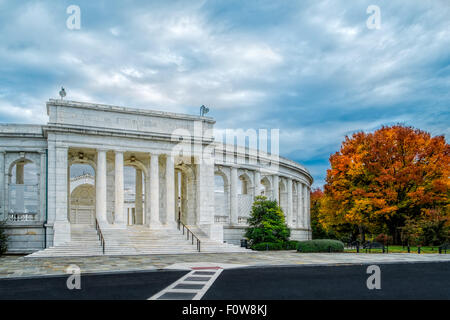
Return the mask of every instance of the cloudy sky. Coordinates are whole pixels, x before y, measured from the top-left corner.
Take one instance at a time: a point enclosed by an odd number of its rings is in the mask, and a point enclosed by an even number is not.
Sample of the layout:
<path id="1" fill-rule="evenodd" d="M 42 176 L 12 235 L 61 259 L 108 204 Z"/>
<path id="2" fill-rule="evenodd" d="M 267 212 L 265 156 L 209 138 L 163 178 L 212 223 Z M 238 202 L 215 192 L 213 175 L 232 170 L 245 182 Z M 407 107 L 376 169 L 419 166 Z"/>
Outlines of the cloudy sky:
<path id="1" fill-rule="evenodd" d="M 450 135 L 450 2 L 446 0 L 425 1 L 421 0 L 270 1 L 234 0 L 210 1 L 22 1 L 0 0 L 0 123 L 46 123 L 45 100 L 57 97 L 61 84 L 67 89 L 67 99 L 197 114 L 200 104 L 208 105 L 219 129 L 237 129 L 280 128 L 280 153 L 305 165 L 315 177 L 315 187 L 323 184 L 330 154 L 336 152 L 345 136 L 359 130 L 372 131 L 383 125 L 400 123 L 424 129 L 435 135 Z M 67 7 L 77 4 L 81 10 L 81 27 L 78 31 L 67 28 Z M 369 29 L 366 24 L 368 5 L 380 6 L 381 24 L 379 29 Z"/>

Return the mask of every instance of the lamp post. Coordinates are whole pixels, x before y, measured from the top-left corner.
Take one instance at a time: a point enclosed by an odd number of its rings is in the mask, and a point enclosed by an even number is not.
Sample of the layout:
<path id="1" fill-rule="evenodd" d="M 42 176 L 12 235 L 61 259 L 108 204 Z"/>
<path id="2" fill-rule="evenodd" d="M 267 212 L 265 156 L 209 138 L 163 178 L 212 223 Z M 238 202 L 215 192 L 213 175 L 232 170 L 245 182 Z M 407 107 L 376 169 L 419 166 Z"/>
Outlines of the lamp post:
<path id="1" fill-rule="evenodd" d="M 202 116 L 202 117 L 209 112 L 209 108 L 204 105 L 203 104 L 200 108 L 200 116 Z"/>

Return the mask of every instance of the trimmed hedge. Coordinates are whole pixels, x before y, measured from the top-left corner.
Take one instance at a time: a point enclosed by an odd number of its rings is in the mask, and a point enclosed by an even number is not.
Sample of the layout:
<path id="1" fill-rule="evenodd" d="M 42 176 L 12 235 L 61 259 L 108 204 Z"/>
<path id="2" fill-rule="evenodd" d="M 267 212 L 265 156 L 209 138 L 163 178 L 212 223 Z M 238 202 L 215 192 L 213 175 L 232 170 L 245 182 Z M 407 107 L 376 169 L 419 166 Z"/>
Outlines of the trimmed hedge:
<path id="1" fill-rule="evenodd" d="M 314 240 L 302 241 L 298 242 L 298 247 L 297 251 L 302 252 L 338 252 L 343 252 L 344 250 L 344 243 L 340 241 L 336 240 L 326 239 L 316 239 L 318 240 Z"/>
<path id="2" fill-rule="evenodd" d="M 267 250 L 282 250 L 283 248 L 283 243 L 281 242 L 274 243 L 264 242 L 260 242 L 262 243 L 255 244 L 250 247 L 254 250 L 260 251 Z"/>
<path id="3" fill-rule="evenodd" d="M 285 242 L 278 242 L 274 243 L 264 242 L 252 245 L 251 249 L 259 251 L 274 250 L 297 250 L 298 242 L 299 241 L 287 241 Z"/>
<path id="4" fill-rule="evenodd" d="M 300 242 L 293 240 L 291 240 L 284 243 L 284 249 L 289 250 L 297 250 L 298 248 L 298 243 Z"/>

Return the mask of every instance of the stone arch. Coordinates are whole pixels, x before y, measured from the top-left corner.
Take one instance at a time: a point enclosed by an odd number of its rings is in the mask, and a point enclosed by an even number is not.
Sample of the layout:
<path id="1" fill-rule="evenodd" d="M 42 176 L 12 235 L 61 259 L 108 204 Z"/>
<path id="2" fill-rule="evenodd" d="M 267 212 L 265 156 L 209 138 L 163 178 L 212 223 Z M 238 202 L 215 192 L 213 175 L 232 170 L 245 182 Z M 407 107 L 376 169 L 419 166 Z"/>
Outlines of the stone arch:
<path id="1" fill-rule="evenodd" d="M 17 170 L 18 166 L 23 166 L 23 170 L 26 170 L 25 166 L 30 165 L 34 166 L 34 168 L 36 172 L 36 179 L 35 184 L 38 184 L 38 180 L 37 175 L 38 177 L 39 173 L 37 165 L 34 161 L 24 157 L 21 157 L 11 162 L 8 169 L 8 179 L 9 179 L 8 183 L 13 184 L 25 184 L 23 183 L 25 182 L 17 183 Z M 22 176 L 18 180 L 23 180 L 27 177 L 28 179 L 30 175 L 25 174 L 25 172 L 22 172 Z M 15 175 L 16 179 L 14 182 L 12 178 L 12 177 Z M 27 168 L 30 169 L 30 167 Z"/>
<path id="2" fill-rule="evenodd" d="M 253 193 L 253 182 L 251 178 L 247 172 L 243 172 L 238 178 L 241 187 L 239 191 L 238 189 L 238 194 L 244 194 L 249 195 Z"/>
<path id="3" fill-rule="evenodd" d="M 10 180 L 9 183 L 11 183 L 11 178 L 13 174 L 13 171 L 16 165 L 21 163 L 24 165 L 30 163 L 32 163 L 32 161 L 26 158 L 22 157 L 19 158 L 11 162 L 8 169 L 8 175 Z"/>
<path id="4" fill-rule="evenodd" d="M 70 196 L 70 208 L 69 221 L 73 224 L 81 224 L 94 225 L 95 221 L 95 185 L 90 183 L 83 183 L 78 185 L 71 191 Z"/>
<path id="5" fill-rule="evenodd" d="M 148 178 L 148 171 L 145 165 L 140 161 L 136 159 L 133 161 L 132 161 L 129 159 L 125 160 L 124 161 L 124 166 L 130 166 L 136 168 L 140 170 L 144 173 L 144 177 L 147 178 Z"/>
<path id="6" fill-rule="evenodd" d="M 228 193 L 229 192 L 229 188 L 230 186 L 228 178 L 226 174 L 219 170 L 216 170 L 214 174 L 215 178 L 215 191 L 218 192 Z M 217 176 L 220 179 L 216 179 Z"/>
<path id="7" fill-rule="evenodd" d="M 215 198 L 215 214 L 214 218 L 215 222 L 220 223 L 225 223 L 229 222 L 230 216 L 229 203 L 230 205 L 230 186 L 228 177 L 224 171 L 220 167 L 215 169 L 215 194 L 214 192 Z M 219 178 L 223 185 L 218 186 Z"/>
<path id="8" fill-rule="evenodd" d="M 288 193 L 286 180 L 283 177 L 279 182 L 279 205 L 285 214 L 286 212 L 287 214 L 288 197 Z"/>
<path id="9" fill-rule="evenodd" d="M 270 179 L 266 176 L 262 178 L 260 182 L 263 187 L 263 191 L 260 193 L 264 196 L 270 199 L 272 196 L 272 185 Z"/>
<path id="10" fill-rule="evenodd" d="M 216 168 L 214 173 L 216 177 L 217 176 L 218 176 L 222 177 L 225 189 L 228 185 L 229 187 L 229 179 L 228 175 L 224 172 L 222 168 L 218 167 L 219 168 Z"/>
<path id="11" fill-rule="evenodd" d="M 22 155 L 10 163 L 8 169 L 8 195 L 5 205 L 8 211 L 9 219 L 16 221 L 17 220 L 36 220 L 36 216 L 39 211 L 40 202 L 39 198 L 40 182 L 40 171 L 36 162 Z"/>
<path id="12" fill-rule="evenodd" d="M 239 175 L 238 179 L 240 186 L 240 193 L 238 190 L 238 222 L 240 217 L 249 217 L 250 213 L 253 202 L 253 182 L 246 170 L 240 175 Z"/>
<path id="13" fill-rule="evenodd" d="M 67 217 L 70 223 L 77 223 L 78 220 L 74 218 L 74 210 L 72 210 L 72 204 L 77 203 L 72 200 L 72 195 L 76 188 L 84 184 L 91 185 L 93 190 L 94 206 L 92 210 L 95 220 L 95 202 L 96 192 L 95 188 L 96 180 L 96 163 L 92 160 L 87 157 L 80 158 L 74 156 L 69 159 L 68 163 L 67 172 L 68 179 L 67 206 Z M 85 173 L 81 175 L 71 178 L 71 173 L 73 166 L 82 165 L 90 166 L 93 171 L 93 176 L 89 173 Z M 79 210 L 75 207 L 75 211 Z"/>
<path id="14" fill-rule="evenodd" d="M 90 165 L 93 169 L 95 174 L 96 172 L 96 162 L 88 158 L 85 158 L 81 159 L 77 157 L 73 157 L 69 159 L 68 163 L 69 169 L 72 165 L 77 164 L 81 164 Z"/>
<path id="15" fill-rule="evenodd" d="M 71 195 L 75 188 L 76 188 L 81 185 L 86 184 L 90 185 L 95 186 L 95 177 L 89 174 L 86 174 L 81 176 L 73 178 L 70 179 L 70 194 L 71 192 Z"/>
<path id="16" fill-rule="evenodd" d="M 286 184 L 287 185 L 285 180 L 286 179 L 283 178 L 279 179 L 279 191 L 282 192 L 287 192 L 287 188 Z"/>

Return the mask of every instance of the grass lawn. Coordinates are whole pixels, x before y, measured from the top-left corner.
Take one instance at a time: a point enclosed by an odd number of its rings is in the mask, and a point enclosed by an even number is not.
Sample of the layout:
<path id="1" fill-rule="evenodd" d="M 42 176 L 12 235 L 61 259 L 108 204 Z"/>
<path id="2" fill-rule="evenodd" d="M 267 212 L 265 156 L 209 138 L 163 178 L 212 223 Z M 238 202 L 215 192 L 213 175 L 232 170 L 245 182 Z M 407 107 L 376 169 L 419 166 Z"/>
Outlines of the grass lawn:
<path id="1" fill-rule="evenodd" d="M 435 254 L 440 252 L 439 251 L 438 246 L 422 246 L 421 249 L 421 255 L 422 253 L 426 254 L 433 253 Z M 407 247 L 397 246 L 389 246 L 388 249 L 389 253 L 407 253 Z M 418 247 L 416 246 L 411 246 L 410 248 L 410 252 L 413 253 L 418 253 Z M 372 249 L 371 248 L 370 253 L 382 253 L 382 249 Z M 346 248 L 343 252 L 356 253 L 356 249 L 350 249 Z M 364 253 L 367 251 L 361 247 L 360 248 L 360 253 Z M 450 254 L 450 250 L 447 250 L 447 254 Z M 367 252 L 369 253 L 369 249 Z"/>

